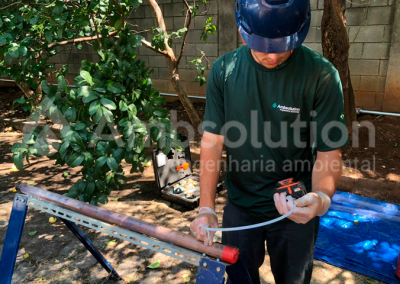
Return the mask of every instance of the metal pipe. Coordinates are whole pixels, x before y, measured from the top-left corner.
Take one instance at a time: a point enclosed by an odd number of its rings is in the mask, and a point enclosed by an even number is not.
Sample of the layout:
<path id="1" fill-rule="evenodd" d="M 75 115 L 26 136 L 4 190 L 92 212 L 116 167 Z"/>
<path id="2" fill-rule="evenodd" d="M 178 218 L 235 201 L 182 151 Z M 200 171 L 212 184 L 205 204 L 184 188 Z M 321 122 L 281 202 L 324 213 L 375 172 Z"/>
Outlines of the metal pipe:
<path id="1" fill-rule="evenodd" d="M 369 114 L 378 115 L 395 116 L 400 117 L 400 114 L 398 113 L 381 112 L 377 111 L 372 111 L 364 110 L 360 108 L 356 108 L 356 113 L 359 114 Z"/>
<path id="2" fill-rule="evenodd" d="M 14 80 L 6 79 L 1 79 L 0 77 L 0 83 L 1 81 L 6 82 L 11 82 L 15 83 L 15 82 Z M 67 87 L 74 88 L 78 88 L 74 85 L 67 85 Z M 55 86 L 59 85 L 54 83 L 49 83 L 49 85 Z"/>
<path id="3" fill-rule="evenodd" d="M 188 95 L 189 98 L 200 99 L 204 99 L 205 101 L 206 97 L 204 96 L 200 96 Z M 164 96 L 169 96 L 178 97 L 178 95 L 177 94 L 167 93 L 159 93 Z"/>
<path id="4" fill-rule="evenodd" d="M 39 188 L 23 184 L 17 185 L 17 187 L 22 193 L 43 200 L 48 201 L 74 211 L 93 218 L 119 226 L 123 228 L 153 237 L 166 242 L 170 243 L 217 258 L 229 263 L 234 263 L 237 261 L 239 254 L 239 250 L 224 245 L 215 243 L 211 246 L 204 245 L 204 243 L 199 241 L 192 236 L 181 232 L 175 231 L 169 228 L 150 223 L 128 216 L 89 204 Z"/>
<path id="5" fill-rule="evenodd" d="M 204 96 L 200 96 L 188 95 L 189 98 L 197 99 L 201 99 L 205 100 L 207 98 Z M 179 97 L 178 96 L 177 94 L 167 93 L 159 93 L 163 96 Z M 0 81 L 7 82 L 15 82 L 14 80 L 6 79 L 1 79 L 0 77 Z M 67 85 L 67 87 L 74 88 L 78 88 L 74 85 Z M 57 86 L 57 84 L 53 83 L 48 83 L 53 86 Z"/>

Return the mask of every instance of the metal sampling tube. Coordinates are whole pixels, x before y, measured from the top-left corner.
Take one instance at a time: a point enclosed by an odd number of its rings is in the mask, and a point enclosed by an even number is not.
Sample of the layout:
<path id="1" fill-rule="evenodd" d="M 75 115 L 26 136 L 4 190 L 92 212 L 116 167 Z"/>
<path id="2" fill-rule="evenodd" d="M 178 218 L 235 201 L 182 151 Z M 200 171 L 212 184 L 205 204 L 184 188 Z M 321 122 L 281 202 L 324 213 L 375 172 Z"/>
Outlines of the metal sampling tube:
<path id="1" fill-rule="evenodd" d="M 204 243 L 197 240 L 192 236 L 165 227 L 150 223 L 128 216 L 89 204 L 39 188 L 23 184 L 16 187 L 24 194 L 43 200 L 48 201 L 81 214 L 130 230 L 170 243 L 217 258 L 229 263 L 234 263 L 237 261 L 239 254 L 239 250 L 224 245 L 215 243 L 211 246 L 204 245 Z"/>

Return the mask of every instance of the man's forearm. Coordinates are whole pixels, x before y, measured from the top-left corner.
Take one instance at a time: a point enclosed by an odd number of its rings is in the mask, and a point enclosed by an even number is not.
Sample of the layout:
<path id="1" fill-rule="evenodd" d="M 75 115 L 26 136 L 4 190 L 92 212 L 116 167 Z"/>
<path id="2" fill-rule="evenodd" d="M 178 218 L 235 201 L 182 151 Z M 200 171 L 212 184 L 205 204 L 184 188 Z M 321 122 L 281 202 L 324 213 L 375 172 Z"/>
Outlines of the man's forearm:
<path id="1" fill-rule="evenodd" d="M 220 138 L 212 137 L 211 134 L 203 135 L 202 142 L 200 158 L 200 207 L 209 207 L 215 210 L 215 202 L 216 190 L 219 178 L 222 151 L 223 145 L 221 142 Z"/>
<path id="2" fill-rule="evenodd" d="M 320 191 L 332 198 L 335 192 L 341 176 L 342 174 L 342 156 L 340 150 L 333 150 L 335 151 L 323 152 L 317 152 L 317 159 L 313 170 L 312 177 L 312 192 Z"/>

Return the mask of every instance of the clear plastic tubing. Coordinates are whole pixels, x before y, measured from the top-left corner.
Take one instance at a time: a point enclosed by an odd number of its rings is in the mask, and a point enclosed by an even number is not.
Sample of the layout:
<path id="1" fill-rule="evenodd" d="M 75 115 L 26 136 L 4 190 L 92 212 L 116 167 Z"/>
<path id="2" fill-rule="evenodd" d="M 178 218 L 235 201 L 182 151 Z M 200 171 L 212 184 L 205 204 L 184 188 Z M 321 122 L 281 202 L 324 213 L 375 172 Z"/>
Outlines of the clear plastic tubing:
<path id="1" fill-rule="evenodd" d="M 292 214 L 296 207 L 296 206 L 294 203 L 293 206 L 291 210 L 287 213 L 279 217 L 272 220 L 261 223 L 250 225 L 237 227 L 225 228 L 210 228 L 203 225 L 202 228 L 206 230 L 207 232 L 208 239 L 210 239 L 210 231 L 220 231 L 224 232 L 229 231 L 238 231 L 251 229 L 260 227 L 272 224 L 282 220 L 286 218 L 290 215 Z"/>

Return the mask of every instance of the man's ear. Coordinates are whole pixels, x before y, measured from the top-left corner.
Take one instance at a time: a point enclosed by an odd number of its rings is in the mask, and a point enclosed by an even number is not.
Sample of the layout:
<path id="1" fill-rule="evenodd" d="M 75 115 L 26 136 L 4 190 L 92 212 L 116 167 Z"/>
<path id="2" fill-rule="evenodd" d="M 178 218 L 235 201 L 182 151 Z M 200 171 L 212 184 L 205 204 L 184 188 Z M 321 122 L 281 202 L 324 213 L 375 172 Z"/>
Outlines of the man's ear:
<path id="1" fill-rule="evenodd" d="M 243 42 L 243 45 L 246 45 L 246 43 L 243 38 L 239 30 L 238 31 L 239 35 L 240 35 Z"/>

